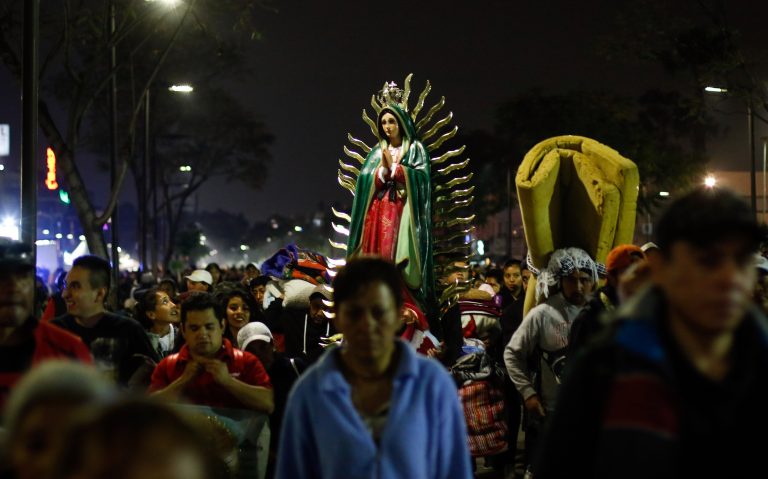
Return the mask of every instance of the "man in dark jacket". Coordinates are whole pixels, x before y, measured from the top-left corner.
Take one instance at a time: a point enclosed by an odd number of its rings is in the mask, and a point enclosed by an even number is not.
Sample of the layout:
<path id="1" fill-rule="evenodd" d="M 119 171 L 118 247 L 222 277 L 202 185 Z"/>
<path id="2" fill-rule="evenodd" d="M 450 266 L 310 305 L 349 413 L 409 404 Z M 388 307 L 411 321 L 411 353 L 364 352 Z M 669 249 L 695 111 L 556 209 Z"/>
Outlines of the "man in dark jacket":
<path id="1" fill-rule="evenodd" d="M 768 367 L 768 330 L 765 319 L 749 301 L 755 276 L 754 253 L 766 234 L 747 205 L 732 193 L 718 189 L 698 189 L 671 204 L 657 226 L 659 254 L 651 259 L 653 288 L 627 302 L 619 311 L 612 335 L 586 349 L 574 360 L 561 388 L 559 399 L 543 441 L 537 469 L 537 479 L 560 477 L 622 478 L 725 477 L 751 477 L 764 467 L 763 443 L 758 439 L 768 428 L 768 381 L 764 378 Z"/>
<path id="2" fill-rule="evenodd" d="M 63 296 L 69 313 L 52 321 L 56 325 L 71 332 L 80 337 L 90 350 L 100 371 L 121 385 L 128 386 L 137 371 L 143 370 L 148 361 L 157 363 L 160 359 L 142 326 L 135 320 L 107 312 L 104 303 L 109 291 L 110 281 L 110 265 L 106 260 L 95 256 L 87 255 L 77 258 L 67 276 L 65 289 Z M 147 378 L 135 379 L 140 387 Z"/>

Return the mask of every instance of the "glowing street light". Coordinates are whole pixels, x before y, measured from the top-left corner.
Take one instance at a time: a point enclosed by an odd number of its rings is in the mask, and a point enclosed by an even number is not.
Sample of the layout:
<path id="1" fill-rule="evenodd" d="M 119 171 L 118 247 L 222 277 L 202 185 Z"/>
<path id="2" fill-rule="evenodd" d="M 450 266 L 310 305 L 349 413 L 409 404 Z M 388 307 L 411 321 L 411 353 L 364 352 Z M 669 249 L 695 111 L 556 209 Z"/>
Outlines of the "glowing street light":
<path id="1" fill-rule="evenodd" d="M 180 4 L 180 0 L 145 0 L 146 3 L 159 3 L 166 4 L 164 5 L 171 7 L 175 7 L 179 2 Z"/>
<path id="2" fill-rule="evenodd" d="M 707 92 L 714 93 L 726 93 L 729 91 L 725 88 L 710 86 L 708 86 L 703 89 Z"/>
<path id="3" fill-rule="evenodd" d="M 659 194 L 660 197 L 669 197 L 670 195 L 670 193 L 666 191 L 660 191 Z"/>
<path id="4" fill-rule="evenodd" d="M 704 185 L 708 188 L 712 188 L 716 186 L 717 181 L 715 177 L 711 175 L 709 175 L 705 178 L 704 183 Z"/>
<path id="5" fill-rule="evenodd" d="M 187 84 L 180 84 L 178 85 L 174 84 L 169 87 L 168 90 L 173 92 L 184 93 L 190 93 L 194 91 L 194 89 L 191 85 Z"/>

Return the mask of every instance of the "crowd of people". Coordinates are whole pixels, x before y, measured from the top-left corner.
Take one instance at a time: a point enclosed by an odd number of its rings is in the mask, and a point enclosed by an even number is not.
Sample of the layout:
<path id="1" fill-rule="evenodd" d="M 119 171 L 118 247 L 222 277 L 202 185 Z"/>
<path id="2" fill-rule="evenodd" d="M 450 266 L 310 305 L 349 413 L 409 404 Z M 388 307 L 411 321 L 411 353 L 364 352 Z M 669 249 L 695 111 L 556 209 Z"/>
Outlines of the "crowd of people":
<path id="1" fill-rule="evenodd" d="M 768 426 L 764 405 L 768 390 L 761 374 L 768 360 L 767 290 L 768 262 L 759 252 L 767 234 L 746 205 L 726 190 L 696 190 L 674 202 L 659 222 L 655 243 L 615 246 L 602 264 L 577 246 L 555 250 L 545 268 L 537 269 L 521 258 L 474 266 L 457 258 L 439 279 L 444 285 L 469 284 L 436 320 L 409 306 L 400 270 L 388 260 L 365 255 L 349 260 L 328 285 L 318 277 L 299 288 L 260 270 L 258 265 L 224 269 L 215 264 L 185 273 L 180 281 L 137 276 L 116 311 L 107 310 L 111 273 L 108 261 L 91 255 L 77 258 L 53 295 L 42 301 L 29 251 L 19 242 L 0 243 L 0 407 L 3 411 L 0 444 L 0 478 L 242 478 L 249 466 L 241 453 L 246 436 L 263 445 L 251 477 L 412 477 L 416 478 L 527 477 L 745 477 L 760 469 L 759 441 L 749 440 Z M 259 431 L 240 430 L 226 411 L 244 411 Z"/>

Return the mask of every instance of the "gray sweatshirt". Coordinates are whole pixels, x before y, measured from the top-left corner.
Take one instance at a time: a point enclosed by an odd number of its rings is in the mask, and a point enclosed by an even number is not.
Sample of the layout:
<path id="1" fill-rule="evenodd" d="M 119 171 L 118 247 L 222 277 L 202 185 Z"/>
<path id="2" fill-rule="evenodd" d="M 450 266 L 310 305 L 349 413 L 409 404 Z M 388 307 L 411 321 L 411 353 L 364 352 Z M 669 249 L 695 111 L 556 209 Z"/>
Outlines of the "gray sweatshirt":
<path id="1" fill-rule="evenodd" d="M 566 300 L 561 293 L 557 293 L 529 311 L 505 348 L 504 359 L 508 374 L 522 396 L 524 400 L 538 393 L 545 409 L 548 413 L 554 410 L 558 385 L 553 373 L 544 363 L 541 368 L 542 374 L 542 391 L 537 392 L 534 388 L 531 370 L 528 361 L 537 345 L 543 351 L 552 352 L 565 348 L 568 343 L 568 336 L 571 325 L 583 307 L 573 305 Z"/>

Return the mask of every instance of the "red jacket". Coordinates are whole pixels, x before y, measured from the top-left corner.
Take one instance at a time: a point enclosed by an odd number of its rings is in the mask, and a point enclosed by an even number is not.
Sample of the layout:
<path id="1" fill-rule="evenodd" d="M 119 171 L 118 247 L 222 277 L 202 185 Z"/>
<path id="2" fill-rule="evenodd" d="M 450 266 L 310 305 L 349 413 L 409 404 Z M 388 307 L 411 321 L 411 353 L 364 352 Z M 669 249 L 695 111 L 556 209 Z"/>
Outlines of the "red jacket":
<path id="1" fill-rule="evenodd" d="M 271 383 L 268 375 L 259 359 L 253 354 L 233 348 L 229 340 L 223 338 L 223 344 L 216 358 L 223 361 L 227 364 L 230 375 L 247 384 L 271 388 Z M 248 409 L 234 396 L 213 380 L 213 376 L 207 372 L 203 372 L 196 377 L 183 391 L 184 396 L 190 403 L 215 407 L 242 409 Z M 151 378 L 150 393 L 164 389 L 181 376 L 190 358 L 188 346 L 184 345 L 178 353 L 166 357 L 156 366 Z"/>
<path id="2" fill-rule="evenodd" d="M 50 359 L 69 359 L 78 361 L 92 365 L 93 361 L 90 352 L 83 342 L 76 336 L 63 329 L 48 322 L 36 322 L 33 334 L 35 344 L 30 363 L 31 367 Z M 0 410 L 3 406 L 12 388 L 27 371 L 22 369 L 17 371 L 0 371 Z"/>

